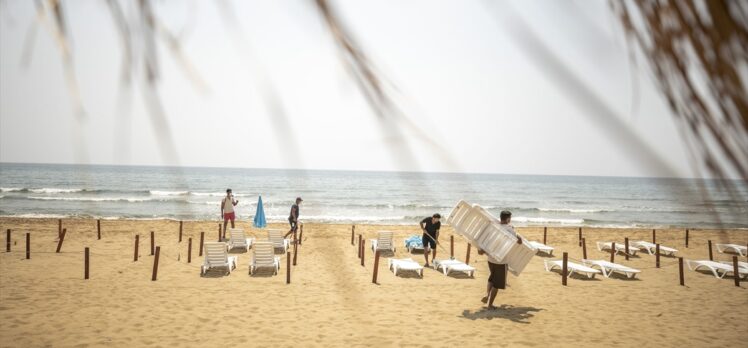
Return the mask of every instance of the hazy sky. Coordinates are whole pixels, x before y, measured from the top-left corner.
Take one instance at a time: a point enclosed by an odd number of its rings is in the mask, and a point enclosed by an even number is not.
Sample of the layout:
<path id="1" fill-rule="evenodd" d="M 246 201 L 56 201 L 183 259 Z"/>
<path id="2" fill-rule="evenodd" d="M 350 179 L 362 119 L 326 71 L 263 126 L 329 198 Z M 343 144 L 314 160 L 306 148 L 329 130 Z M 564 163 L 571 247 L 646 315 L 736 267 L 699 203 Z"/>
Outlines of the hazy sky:
<path id="1" fill-rule="evenodd" d="M 60 51 L 48 24 L 40 26 L 33 44 L 33 57 L 26 69 L 20 64 L 27 30 L 34 19 L 33 2 L 5 1 L 0 9 L 0 162 L 127 164 L 371 170 L 404 170 L 583 175 L 658 176 L 668 174 L 640 162 L 641 156 L 590 121 L 591 116 L 538 67 L 516 43 L 500 19 L 520 15 L 557 55 L 681 176 L 692 176 L 684 147 L 677 134 L 674 121 L 645 68 L 632 74 L 622 33 L 605 1 L 564 2 L 546 1 L 497 2 L 493 7 L 479 1 L 380 1 L 332 2 L 377 67 L 399 90 L 398 99 L 411 120 L 459 164 L 455 167 L 406 127 L 397 140 L 381 126 L 340 60 L 341 56 L 311 1 L 233 1 L 243 35 L 252 46 L 248 49 L 235 39 L 215 3 L 204 1 L 157 1 L 156 14 L 167 28 L 181 35 L 184 52 L 206 84 L 208 91 L 201 91 L 184 73 L 162 39 L 158 48 L 161 75 L 159 89 L 179 158 L 163 158 L 158 134 L 143 102 L 143 81 L 139 74 L 129 92 L 120 84 L 122 45 L 104 0 L 64 1 L 70 27 L 75 68 L 86 115 L 78 122 L 65 78 Z M 274 127 L 261 91 L 261 78 L 269 78 L 282 101 L 292 129 Z M 405 152 L 399 141 L 405 141 L 416 160 L 411 163 L 396 162 L 397 152 Z M 638 83 L 639 105 L 632 113 L 632 86 Z M 296 143 L 298 155 L 284 153 Z"/>

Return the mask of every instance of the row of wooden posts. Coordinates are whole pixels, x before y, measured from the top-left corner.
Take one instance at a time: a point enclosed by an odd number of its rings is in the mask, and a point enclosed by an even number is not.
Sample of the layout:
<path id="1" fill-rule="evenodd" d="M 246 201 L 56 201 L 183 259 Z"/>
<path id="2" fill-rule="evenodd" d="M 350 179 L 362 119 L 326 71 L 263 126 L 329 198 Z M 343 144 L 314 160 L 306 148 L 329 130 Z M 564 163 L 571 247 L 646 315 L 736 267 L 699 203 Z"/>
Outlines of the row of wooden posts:
<path id="1" fill-rule="evenodd" d="M 300 239 L 303 235 L 303 224 L 301 224 L 298 238 L 296 238 L 296 232 L 294 232 L 294 242 L 293 261 L 291 261 L 291 252 L 287 251 L 287 275 L 286 282 L 290 285 L 290 266 L 292 262 L 295 267 L 297 264 L 297 246 L 302 244 Z M 160 252 L 160 246 L 155 246 L 155 236 L 154 231 L 150 231 L 150 255 L 154 257 L 152 276 L 153 281 L 157 280 L 158 267 Z M 58 218 L 58 242 L 55 253 L 60 253 L 65 237 L 67 229 L 62 227 L 62 220 Z M 90 261 L 89 252 L 89 247 L 84 247 L 84 279 L 89 279 L 89 265 Z M 133 262 L 137 262 L 139 257 L 139 248 L 140 240 L 139 235 L 135 235 Z M 11 241 L 12 229 L 6 229 L 6 252 L 11 252 Z M 26 259 L 31 259 L 30 237 L 30 233 L 26 233 Z M 188 244 L 187 263 L 191 263 L 192 253 L 192 238 L 188 238 Z M 199 257 L 203 255 L 204 236 L 205 232 L 200 231 Z M 179 242 L 182 242 L 183 228 L 183 221 L 179 221 Z M 97 220 L 97 239 L 101 240 L 101 233 L 100 220 Z M 222 236 L 221 225 L 219 222 L 218 227 L 218 240 L 220 243 Z M 225 238 L 225 231 L 223 231 L 223 238 Z"/>
<path id="2" fill-rule="evenodd" d="M 361 266 L 365 266 L 365 241 L 361 233 L 358 236 L 358 257 L 360 260 Z M 568 266 L 568 253 L 564 251 L 562 263 L 562 283 L 565 287 L 567 284 Z M 656 244 L 655 257 L 655 267 L 660 269 L 660 244 L 656 242 L 656 229 L 652 229 L 652 241 Z M 586 240 L 583 236 L 581 226 L 578 230 L 579 242 L 579 246 L 582 247 L 583 259 L 587 259 Z M 734 279 L 735 286 L 739 286 L 738 260 L 738 256 L 733 256 Z M 375 251 L 375 259 L 373 272 L 372 283 L 377 283 L 377 279 L 379 259 L 379 251 Z M 681 286 L 685 286 L 683 264 L 683 257 L 679 257 L 679 282 Z M 625 246 L 625 251 L 624 255 L 626 260 L 629 260 L 629 240 L 627 236 L 624 240 Z M 614 262 L 616 251 L 616 246 L 614 241 L 611 246 L 610 257 L 610 263 Z M 450 257 L 454 257 L 454 236 L 450 235 Z M 709 260 L 713 260 L 712 241 L 708 239 Z M 465 264 L 469 264 L 471 245 L 469 242 L 467 247 Z M 351 245 L 355 245 L 355 225 L 352 225 L 351 232 Z M 543 244 L 547 244 L 547 227 L 544 227 L 543 234 Z M 686 247 L 688 247 L 689 231 L 690 230 L 686 229 Z"/>

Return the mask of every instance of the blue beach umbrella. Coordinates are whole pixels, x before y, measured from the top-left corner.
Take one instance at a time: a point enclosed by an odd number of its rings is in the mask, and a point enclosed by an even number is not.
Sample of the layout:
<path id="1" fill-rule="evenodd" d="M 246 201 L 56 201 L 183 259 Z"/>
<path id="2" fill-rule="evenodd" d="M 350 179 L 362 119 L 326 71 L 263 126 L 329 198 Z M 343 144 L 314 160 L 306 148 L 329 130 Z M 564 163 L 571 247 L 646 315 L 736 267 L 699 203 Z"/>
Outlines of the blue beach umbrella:
<path id="1" fill-rule="evenodd" d="M 266 226 L 266 220 L 263 205 L 261 196 L 259 196 L 258 200 L 256 213 L 254 217 L 254 227 L 261 228 L 267 227 Z"/>

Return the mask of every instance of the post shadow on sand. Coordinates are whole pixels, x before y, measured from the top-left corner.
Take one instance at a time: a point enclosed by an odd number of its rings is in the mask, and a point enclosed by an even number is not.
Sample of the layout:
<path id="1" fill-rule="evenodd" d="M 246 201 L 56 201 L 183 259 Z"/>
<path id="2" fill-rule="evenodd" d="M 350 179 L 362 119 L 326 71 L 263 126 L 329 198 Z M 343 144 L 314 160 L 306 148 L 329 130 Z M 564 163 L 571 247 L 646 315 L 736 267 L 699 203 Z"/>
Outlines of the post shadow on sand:
<path id="1" fill-rule="evenodd" d="M 483 319 L 491 320 L 496 318 L 499 319 L 507 319 L 517 323 L 530 324 L 529 320 L 536 315 L 533 313 L 543 310 L 542 308 L 528 307 L 518 307 L 504 304 L 494 310 L 490 310 L 486 307 L 476 311 L 472 312 L 469 310 L 463 310 L 461 317 L 472 320 Z"/>

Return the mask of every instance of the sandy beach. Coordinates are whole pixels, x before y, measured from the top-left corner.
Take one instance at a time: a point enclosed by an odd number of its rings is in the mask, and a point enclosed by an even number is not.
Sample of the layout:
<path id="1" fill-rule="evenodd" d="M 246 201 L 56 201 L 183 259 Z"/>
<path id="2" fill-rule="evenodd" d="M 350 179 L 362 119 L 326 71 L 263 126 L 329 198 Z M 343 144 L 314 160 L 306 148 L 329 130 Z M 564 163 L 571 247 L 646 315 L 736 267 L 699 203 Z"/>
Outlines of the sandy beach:
<path id="1" fill-rule="evenodd" d="M 432 269 L 425 269 L 423 280 L 410 273 L 397 276 L 387 269 L 387 257 L 380 258 L 378 284 L 372 284 L 373 256 L 368 241 L 380 230 L 396 231 L 397 258 L 409 256 L 401 241 L 408 235 L 418 233 L 417 227 L 360 225 L 354 230 L 368 240 L 364 266 L 360 266 L 356 247 L 350 245 L 351 225 L 306 224 L 296 266 L 292 266 L 291 284 L 286 284 L 286 257 L 277 276 L 248 276 L 249 253 L 234 251 L 240 267 L 226 277 L 212 272 L 201 278 L 197 253 L 200 232 L 204 230 L 206 241 L 217 240 L 217 222 L 184 222 L 182 243 L 178 242 L 179 222 L 163 220 L 143 221 L 101 220 L 102 240 L 96 239 L 96 220 L 62 220 L 67 232 L 60 254 L 56 254 L 57 220 L 4 218 L 0 222 L 3 233 L 3 250 L 0 256 L 0 345 L 5 347 L 74 346 L 333 346 L 616 346 L 743 346 L 748 339 L 748 293 L 745 282 L 735 288 L 731 275 L 719 280 L 709 274 L 685 270 L 685 286 L 679 286 L 677 258 L 662 257 L 660 270 L 655 268 L 655 257 L 645 254 L 626 260 L 618 254 L 615 261 L 643 270 L 636 280 L 598 277 L 592 280 L 573 277 L 562 287 L 560 273 L 544 271 L 544 257 L 535 257 L 519 277 L 509 276 L 509 287 L 496 297 L 501 309 L 489 312 L 479 300 L 485 292 L 487 272 L 486 258 L 472 250 L 469 263 L 478 269 L 474 279 L 458 275 L 446 276 Z M 746 231 L 691 230 L 689 249 L 684 248 L 684 230 L 657 230 L 657 241 L 680 250 L 677 255 L 690 259 L 708 259 L 707 242 L 746 244 Z M 594 241 L 651 240 L 651 230 L 584 228 L 589 258 L 608 259 L 609 255 L 594 248 Z M 582 259 L 576 228 L 548 228 L 548 244 L 556 248 L 553 259 L 568 251 L 570 259 Z M 149 255 L 149 231 L 155 231 L 156 245 L 161 247 L 158 281 L 150 281 L 154 258 Z M 532 240 L 543 240 L 542 228 L 518 228 L 518 232 Z M 440 249 L 437 258 L 448 258 L 450 227 L 444 227 L 440 239 L 447 251 Z M 83 280 L 83 247 L 90 247 L 90 279 Z M 467 247 L 462 238 L 455 236 L 455 257 L 464 261 Z M 243 221 L 237 225 L 262 239 L 266 234 Z M 25 260 L 25 232 L 31 232 L 31 260 Z M 134 235 L 140 234 L 140 258 L 133 262 Z M 12 252 L 4 252 L 6 229 L 12 229 Z M 192 263 L 187 263 L 188 237 L 193 239 Z M 716 260 L 731 260 L 731 256 L 713 250 Z M 422 264 L 422 254 L 410 256 Z"/>

